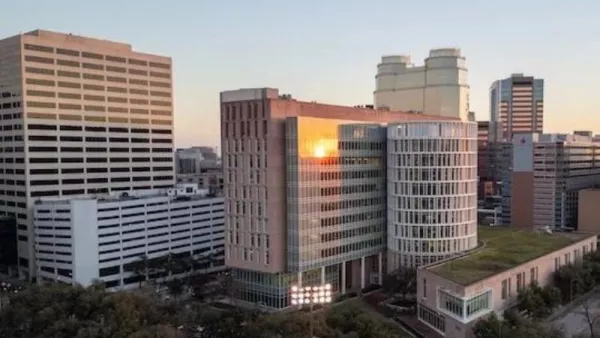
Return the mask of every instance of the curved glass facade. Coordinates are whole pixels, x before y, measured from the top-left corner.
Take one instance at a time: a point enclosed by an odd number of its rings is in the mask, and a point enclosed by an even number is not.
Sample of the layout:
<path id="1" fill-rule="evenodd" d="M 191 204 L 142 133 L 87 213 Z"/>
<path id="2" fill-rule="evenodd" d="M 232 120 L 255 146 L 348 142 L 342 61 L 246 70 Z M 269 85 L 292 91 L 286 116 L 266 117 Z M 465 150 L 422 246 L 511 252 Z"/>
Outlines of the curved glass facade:
<path id="1" fill-rule="evenodd" d="M 399 267 L 416 267 L 432 263 L 477 247 L 477 124 L 471 122 L 449 121 L 415 121 L 388 126 L 387 149 L 388 187 L 388 269 L 392 271 Z"/>

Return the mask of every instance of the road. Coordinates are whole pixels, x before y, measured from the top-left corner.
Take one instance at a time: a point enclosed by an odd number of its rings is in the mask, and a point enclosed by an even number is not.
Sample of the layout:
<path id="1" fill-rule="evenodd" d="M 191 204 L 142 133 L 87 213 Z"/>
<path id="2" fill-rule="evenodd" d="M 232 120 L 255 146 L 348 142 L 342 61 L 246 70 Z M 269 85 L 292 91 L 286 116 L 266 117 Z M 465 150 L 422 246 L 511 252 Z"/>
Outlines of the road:
<path id="1" fill-rule="evenodd" d="M 572 337 L 580 333 L 589 333 L 588 325 L 585 314 L 584 304 L 578 306 L 563 316 L 556 319 L 552 322 L 554 326 L 562 328 L 567 337 Z M 600 294 L 591 294 L 586 301 L 593 315 L 597 316 L 597 312 L 600 308 Z"/>

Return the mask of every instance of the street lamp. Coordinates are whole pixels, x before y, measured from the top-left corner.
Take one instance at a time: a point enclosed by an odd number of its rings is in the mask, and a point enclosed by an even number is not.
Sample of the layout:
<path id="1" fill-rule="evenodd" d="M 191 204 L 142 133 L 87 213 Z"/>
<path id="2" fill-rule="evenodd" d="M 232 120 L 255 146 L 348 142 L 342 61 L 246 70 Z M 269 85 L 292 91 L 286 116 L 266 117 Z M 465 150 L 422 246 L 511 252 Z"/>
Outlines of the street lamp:
<path id="1" fill-rule="evenodd" d="M 328 304 L 332 302 L 332 291 L 331 284 L 323 284 L 325 285 L 311 286 L 307 286 L 303 287 L 299 286 L 291 286 L 291 305 L 302 307 L 304 305 L 309 305 L 309 310 L 310 338 L 314 338 L 313 329 L 313 322 L 312 313 L 314 304 Z"/>

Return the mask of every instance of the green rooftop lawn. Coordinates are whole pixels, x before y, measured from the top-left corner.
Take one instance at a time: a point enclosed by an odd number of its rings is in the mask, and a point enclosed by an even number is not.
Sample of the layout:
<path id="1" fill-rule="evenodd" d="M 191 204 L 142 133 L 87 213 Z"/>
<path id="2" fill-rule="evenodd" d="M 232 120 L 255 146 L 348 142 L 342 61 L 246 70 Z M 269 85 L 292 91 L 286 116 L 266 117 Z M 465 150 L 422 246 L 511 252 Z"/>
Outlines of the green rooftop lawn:
<path id="1" fill-rule="evenodd" d="M 559 249 L 584 238 L 589 236 L 572 233 L 551 233 L 528 231 L 505 227 L 479 227 L 479 241 L 485 242 L 485 247 L 476 250 L 471 254 L 461 258 L 453 259 L 441 264 L 432 266 L 429 270 L 445 278 L 465 286 L 496 274 Z"/>

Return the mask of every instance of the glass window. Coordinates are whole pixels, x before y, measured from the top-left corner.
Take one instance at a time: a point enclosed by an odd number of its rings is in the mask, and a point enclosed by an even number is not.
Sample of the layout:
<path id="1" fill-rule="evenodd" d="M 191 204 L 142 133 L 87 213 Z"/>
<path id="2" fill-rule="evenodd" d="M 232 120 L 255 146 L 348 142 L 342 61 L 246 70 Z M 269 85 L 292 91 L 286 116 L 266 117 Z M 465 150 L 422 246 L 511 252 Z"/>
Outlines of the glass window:
<path id="1" fill-rule="evenodd" d="M 451 295 L 441 290 L 440 291 L 440 307 L 445 310 L 453 314 L 462 318 L 463 316 L 463 300 L 457 297 Z"/>
<path id="2" fill-rule="evenodd" d="M 473 297 L 466 302 L 466 314 L 468 318 L 479 313 L 490 309 L 490 301 L 491 291 L 487 291 L 483 293 Z"/>
<path id="3" fill-rule="evenodd" d="M 443 315 L 439 314 L 433 310 L 419 303 L 419 308 L 418 315 L 421 320 L 432 326 L 442 333 L 445 332 L 445 320 Z"/>
<path id="4" fill-rule="evenodd" d="M 517 274 L 517 292 L 519 292 L 522 288 L 524 284 L 523 275 L 525 273 L 521 273 Z"/>

